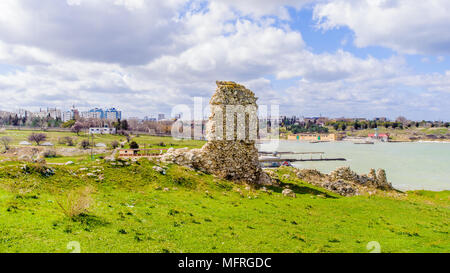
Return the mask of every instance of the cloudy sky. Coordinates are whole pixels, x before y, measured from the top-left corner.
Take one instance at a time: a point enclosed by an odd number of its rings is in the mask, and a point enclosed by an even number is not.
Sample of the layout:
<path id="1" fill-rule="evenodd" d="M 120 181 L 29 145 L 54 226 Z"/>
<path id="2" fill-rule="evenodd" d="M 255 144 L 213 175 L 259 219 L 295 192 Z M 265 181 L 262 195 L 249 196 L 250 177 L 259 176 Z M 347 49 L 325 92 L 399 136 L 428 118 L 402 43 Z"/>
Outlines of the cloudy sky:
<path id="1" fill-rule="evenodd" d="M 407 0 L 223 0 L 212 1 L 149 0 L 0 0 L 0 109 L 9 111 L 21 108 L 37 110 L 41 107 L 55 107 L 67 109 L 73 104 L 82 109 L 93 107 L 119 107 L 126 116 L 143 116 L 161 112 L 169 114 L 173 106 L 179 104 L 191 104 L 194 96 L 209 98 L 214 91 L 216 80 L 231 80 L 244 84 L 255 92 L 261 104 L 279 104 L 281 114 L 296 114 L 301 116 L 364 117 L 387 116 L 391 118 L 403 115 L 411 119 L 450 120 L 450 0 L 413 1 Z"/>

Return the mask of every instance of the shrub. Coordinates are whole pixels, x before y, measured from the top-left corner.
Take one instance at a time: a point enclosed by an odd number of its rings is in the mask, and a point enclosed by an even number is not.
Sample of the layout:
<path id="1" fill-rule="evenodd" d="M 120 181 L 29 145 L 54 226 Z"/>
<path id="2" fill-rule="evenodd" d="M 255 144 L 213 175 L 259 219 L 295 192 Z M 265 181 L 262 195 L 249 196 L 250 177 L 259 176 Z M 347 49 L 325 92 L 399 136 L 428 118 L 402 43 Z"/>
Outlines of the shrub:
<path id="1" fill-rule="evenodd" d="M 12 141 L 12 139 L 10 137 L 6 136 L 2 136 L 0 139 L 0 141 L 3 145 L 5 149 L 5 150 L 9 150 L 10 146 L 10 144 Z"/>
<path id="2" fill-rule="evenodd" d="M 60 144 L 66 144 L 68 146 L 74 146 L 74 142 L 73 138 L 72 138 L 68 136 L 60 138 L 58 140 L 59 145 Z"/>
<path id="3" fill-rule="evenodd" d="M 130 148 L 133 149 L 138 149 L 139 147 L 139 145 L 134 141 L 133 140 L 130 144 Z"/>
<path id="4" fill-rule="evenodd" d="M 21 167 L 22 171 L 26 174 L 31 174 L 36 173 L 41 175 L 47 177 L 54 175 L 55 173 L 54 169 L 48 167 L 44 164 L 38 163 L 34 164 L 27 164 Z"/>
<path id="5" fill-rule="evenodd" d="M 90 143 L 89 140 L 88 140 L 85 139 L 81 141 L 80 146 L 84 149 L 88 149 L 90 147 Z"/>
<path id="6" fill-rule="evenodd" d="M 56 201 L 58 205 L 66 216 L 72 218 L 79 216 L 83 214 L 87 214 L 94 201 L 92 195 L 94 193 L 94 189 L 89 186 L 84 187 L 72 190 L 64 197 L 57 199 Z"/>
<path id="7" fill-rule="evenodd" d="M 70 120 L 65 122 L 62 124 L 63 129 L 64 128 L 70 128 L 75 124 L 75 120 Z"/>
<path id="8" fill-rule="evenodd" d="M 68 146 L 74 146 L 75 144 L 73 138 L 69 137 L 67 137 L 66 144 Z"/>
<path id="9" fill-rule="evenodd" d="M 38 145 L 41 143 L 39 142 L 45 141 L 47 139 L 47 135 L 43 133 L 33 133 L 27 137 L 30 142 L 34 142 Z"/>
<path id="10" fill-rule="evenodd" d="M 65 138 L 58 138 L 58 144 L 65 144 Z"/>
<path id="11" fill-rule="evenodd" d="M 46 158 L 53 158 L 57 156 L 56 151 L 53 149 L 48 149 L 43 152 L 43 156 Z"/>
<path id="12" fill-rule="evenodd" d="M 119 146 L 119 142 L 115 140 L 111 142 L 111 145 L 113 149 L 115 149 Z"/>

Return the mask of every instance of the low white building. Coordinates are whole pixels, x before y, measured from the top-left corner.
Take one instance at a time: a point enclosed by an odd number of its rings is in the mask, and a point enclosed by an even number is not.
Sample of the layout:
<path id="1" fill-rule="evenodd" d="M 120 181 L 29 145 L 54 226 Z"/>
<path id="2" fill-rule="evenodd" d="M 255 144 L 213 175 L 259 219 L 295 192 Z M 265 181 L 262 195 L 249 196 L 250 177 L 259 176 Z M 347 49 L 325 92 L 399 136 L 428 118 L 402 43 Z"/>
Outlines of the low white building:
<path id="1" fill-rule="evenodd" d="M 114 134 L 116 133 L 116 129 L 115 128 L 103 127 L 91 127 L 93 128 L 89 128 L 89 134 Z"/>

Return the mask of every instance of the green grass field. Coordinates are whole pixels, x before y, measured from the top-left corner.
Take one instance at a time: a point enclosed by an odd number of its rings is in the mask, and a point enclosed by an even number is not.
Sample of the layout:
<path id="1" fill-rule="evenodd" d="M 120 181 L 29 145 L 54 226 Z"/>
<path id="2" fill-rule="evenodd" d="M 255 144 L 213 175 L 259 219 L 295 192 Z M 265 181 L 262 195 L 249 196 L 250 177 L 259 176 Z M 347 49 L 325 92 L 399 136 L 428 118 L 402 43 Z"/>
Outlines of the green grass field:
<path id="1" fill-rule="evenodd" d="M 204 141 L 198 140 L 179 140 L 169 137 L 162 137 L 146 135 L 140 134 L 142 135 L 135 135 L 131 136 L 133 141 L 135 141 L 139 144 L 141 148 L 161 148 L 161 144 L 165 145 L 164 148 L 168 148 L 172 147 L 177 148 L 181 148 L 185 147 L 192 148 L 200 148 L 204 143 Z M 76 133 L 68 132 L 57 132 L 49 131 L 47 132 L 39 131 L 39 133 L 43 133 L 47 135 L 47 140 L 44 142 L 51 142 L 55 148 L 68 147 L 67 145 L 58 143 L 58 139 L 65 137 L 72 137 L 77 145 L 84 139 L 88 139 L 88 134 L 81 132 L 77 135 Z M 23 130 L 6 130 L 0 134 L 0 136 L 9 136 L 12 140 L 11 146 L 19 146 L 20 141 L 27 141 L 28 136 L 35 131 Z M 93 136 L 95 144 L 103 143 L 110 147 L 110 144 L 114 141 L 122 142 L 127 140 L 125 136 L 104 134 L 97 134 Z M 124 148 L 129 148 L 128 143 Z"/>
<path id="2" fill-rule="evenodd" d="M 397 199 L 380 195 L 374 196 L 341 197 L 297 179 L 284 180 L 297 194 L 297 198 L 282 197 L 281 188 L 271 188 L 269 193 L 258 189 L 251 189 L 179 166 L 169 165 L 165 176 L 151 168 L 157 163 L 143 159 L 137 163 L 121 166 L 108 163 L 85 160 L 71 166 L 51 166 L 56 174 L 48 176 L 42 175 L 39 165 L 33 165 L 25 171 L 20 168 L 23 164 L 1 163 L 0 170 L 0 252 L 69 252 L 68 242 L 80 242 L 81 252 L 325 252 L 368 252 L 367 244 L 372 241 L 379 242 L 382 252 L 450 252 L 449 222 L 450 216 L 450 192 L 431 192 L 425 191 L 409 192 L 406 197 Z M 73 217 L 67 216 L 57 203 L 69 200 L 72 192 L 87 186 L 95 191 L 88 196 L 92 198 L 92 205 L 88 213 Z M 288 172 L 295 177 L 287 167 L 277 171 L 280 177 Z M 97 171 L 98 176 L 86 176 Z"/>

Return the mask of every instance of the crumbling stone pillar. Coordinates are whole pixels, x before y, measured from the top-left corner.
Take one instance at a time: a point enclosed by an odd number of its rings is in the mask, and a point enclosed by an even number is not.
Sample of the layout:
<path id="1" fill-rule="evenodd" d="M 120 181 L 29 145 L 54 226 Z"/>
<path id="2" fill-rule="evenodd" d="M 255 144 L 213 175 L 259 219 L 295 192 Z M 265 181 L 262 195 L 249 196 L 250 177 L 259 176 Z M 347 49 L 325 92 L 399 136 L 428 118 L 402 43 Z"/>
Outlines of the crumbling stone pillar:
<path id="1" fill-rule="evenodd" d="M 182 151 L 170 149 L 162 158 L 162 161 L 169 162 L 173 162 L 195 168 L 222 178 L 250 183 L 267 185 L 272 183 L 270 177 L 261 169 L 258 158 L 258 152 L 255 146 L 255 142 L 257 138 L 258 125 L 256 97 L 252 91 L 241 85 L 232 82 L 216 81 L 217 89 L 210 101 L 211 115 L 207 124 L 206 137 L 208 141 L 201 149 L 187 150 Z"/>
<path id="2" fill-rule="evenodd" d="M 384 189 L 391 189 L 393 188 L 391 183 L 388 182 L 386 177 L 386 173 L 384 169 L 378 169 L 376 175 L 376 182 L 379 188 Z"/>

